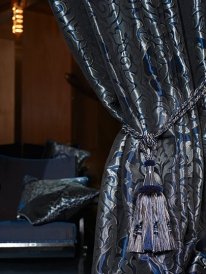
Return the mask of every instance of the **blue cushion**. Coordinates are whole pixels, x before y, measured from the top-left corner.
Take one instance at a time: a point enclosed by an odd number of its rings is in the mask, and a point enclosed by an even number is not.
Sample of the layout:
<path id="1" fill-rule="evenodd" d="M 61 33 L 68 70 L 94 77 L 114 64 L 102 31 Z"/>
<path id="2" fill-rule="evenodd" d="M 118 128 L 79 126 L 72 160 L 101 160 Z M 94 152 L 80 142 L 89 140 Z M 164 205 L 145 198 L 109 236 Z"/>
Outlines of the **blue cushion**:
<path id="1" fill-rule="evenodd" d="M 38 226 L 33 226 L 24 220 L 18 220 L 14 221 L 0 221 L 0 247 L 2 243 L 40 243 L 57 244 L 55 243 L 63 244 L 65 243 L 69 245 L 74 245 L 77 240 L 77 229 L 75 223 L 63 222 L 54 222 L 49 224 Z"/>
<path id="2" fill-rule="evenodd" d="M 17 206 L 21 195 L 24 175 L 28 175 L 36 177 L 40 179 L 57 179 L 75 177 L 76 175 L 75 160 L 74 156 L 62 158 L 44 159 L 30 159 L 18 158 L 0 155 L 0 213 L 0 219 L 15 219 L 16 217 Z"/>

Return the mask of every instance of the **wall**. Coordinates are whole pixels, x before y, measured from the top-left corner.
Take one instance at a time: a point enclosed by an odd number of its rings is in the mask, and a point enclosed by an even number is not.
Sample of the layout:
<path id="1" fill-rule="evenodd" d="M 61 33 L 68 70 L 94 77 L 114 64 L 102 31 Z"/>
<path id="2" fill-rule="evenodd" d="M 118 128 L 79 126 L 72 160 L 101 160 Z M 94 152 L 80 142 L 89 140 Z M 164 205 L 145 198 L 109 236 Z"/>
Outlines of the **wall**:
<path id="1" fill-rule="evenodd" d="M 112 117 L 108 113 L 99 101 L 83 76 L 80 69 L 70 54 L 63 36 L 56 23 L 56 19 L 51 15 L 26 11 L 25 22 L 25 29 L 22 42 L 23 56 L 22 71 L 23 75 L 22 90 L 22 139 L 24 142 L 43 143 L 49 138 L 65 143 L 71 143 L 76 145 L 91 152 L 91 156 L 87 162 L 88 172 L 92 179 L 92 183 L 95 187 L 100 185 L 103 171 L 106 160 L 115 137 L 120 127 L 119 123 Z M 76 79 L 74 85 L 72 85 L 64 79 L 65 71 L 75 75 Z"/>
<path id="2" fill-rule="evenodd" d="M 90 87 L 75 62 L 72 66 L 72 71 L 75 76 L 76 80 L 76 86 L 74 81 L 74 88 L 73 110 L 72 114 L 73 120 L 73 126 L 72 135 L 74 142 L 80 145 L 80 147 L 86 149 L 91 152 L 91 157 L 88 159 L 87 164 L 89 174 L 92 180 L 92 185 L 100 188 L 104 168 L 106 161 L 112 145 L 117 134 L 120 129 L 121 125 L 109 114 L 105 108 L 97 98 L 94 92 Z"/>
<path id="3" fill-rule="evenodd" d="M 50 138 L 60 142 L 71 142 L 71 89 L 64 78 L 64 74 L 71 70 L 71 56 L 64 40 L 63 36 L 60 32 L 55 19 L 53 15 L 34 12 L 25 10 L 24 31 L 22 39 L 22 91 L 18 92 L 21 99 L 21 113 L 19 114 L 21 121 L 21 142 L 41 144 Z"/>
<path id="4" fill-rule="evenodd" d="M 74 62 L 61 32 L 52 13 L 51 14 L 29 10 L 25 10 L 24 27 L 24 32 L 21 38 L 15 40 L 15 56 L 10 54 L 10 62 L 13 62 L 12 69 L 14 74 L 14 61 L 15 61 L 15 110 L 14 107 L 14 88 L 12 93 L 3 94 L 0 89 L 0 113 L 2 112 L 4 107 L 10 108 L 10 118 L 15 116 L 15 131 L 12 119 L 9 123 L 5 115 L 2 124 L 5 122 L 4 131 L 0 131 L 6 143 L 14 141 L 37 144 L 43 144 L 46 140 L 51 139 L 64 143 L 71 143 L 76 145 L 91 152 L 91 156 L 87 162 L 88 172 L 92 179 L 92 185 L 99 187 L 101 183 L 102 174 L 106 160 L 115 137 L 120 127 L 120 126 L 107 112 L 95 96 L 94 92 L 89 86 L 76 63 Z M 66 81 L 64 76 L 67 71 L 74 74 L 76 78 L 76 86 Z M 14 76 L 10 73 L 4 72 L 3 76 L 0 75 L 0 87 L 3 79 L 10 75 L 12 81 L 7 81 L 7 84 L 14 85 Z M 13 134 L 11 138 L 6 135 L 5 128 Z M 2 98 L 6 95 L 4 102 Z M 3 35 L 6 37 L 6 30 Z M 11 42 L 14 48 L 14 41 Z M 12 26 L 8 26 L 9 31 Z M 15 39 L 10 34 L 11 39 Z M 1 113 L 0 118 L 3 117 Z"/>
<path id="5" fill-rule="evenodd" d="M 15 132 L 14 127 L 15 105 L 14 100 L 15 102 L 14 85 L 15 81 L 14 60 L 14 54 L 15 50 L 14 45 L 14 41 L 5 39 L 0 39 L 0 96 L 0 144 L 10 143 L 14 143 L 14 138 Z"/>

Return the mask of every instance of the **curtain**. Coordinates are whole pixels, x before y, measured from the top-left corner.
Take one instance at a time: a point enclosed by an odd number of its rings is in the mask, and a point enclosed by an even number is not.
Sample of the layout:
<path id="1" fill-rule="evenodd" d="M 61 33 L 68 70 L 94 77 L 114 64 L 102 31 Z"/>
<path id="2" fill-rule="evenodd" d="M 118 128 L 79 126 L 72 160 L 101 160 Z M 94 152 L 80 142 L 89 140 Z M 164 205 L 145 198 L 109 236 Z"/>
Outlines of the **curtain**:
<path id="1" fill-rule="evenodd" d="M 134 211 L 134 195 L 136 187 L 145 178 L 144 156 L 141 152 L 141 142 L 132 131 L 142 136 L 156 132 L 166 125 L 172 115 L 188 100 L 192 97 L 195 91 L 205 79 L 206 61 L 206 2 L 202 0 L 67 0 L 59 1 L 49 0 L 52 9 L 68 44 L 88 81 L 107 110 L 121 123 L 128 126 L 131 131 L 121 129 L 115 139 L 106 163 L 101 186 L 101 194 L 99 199 L 92 274 L 102 274 L 187 273 L 205 273 L 206 261 L 206 239 L 204 235 L 206 206 L 206 191 L 204 181 L 205 176 L 204 163 L 206 148 L 206 102 L 203 97 L 192 109 L 188 111 L 173 124 L 159 137 L 155 151 L 155 176 L 157 181 L 161 182 L 166 199 L 176 248 L 167 252 L 128 252 L 128 235 L 132 226 Z"/>

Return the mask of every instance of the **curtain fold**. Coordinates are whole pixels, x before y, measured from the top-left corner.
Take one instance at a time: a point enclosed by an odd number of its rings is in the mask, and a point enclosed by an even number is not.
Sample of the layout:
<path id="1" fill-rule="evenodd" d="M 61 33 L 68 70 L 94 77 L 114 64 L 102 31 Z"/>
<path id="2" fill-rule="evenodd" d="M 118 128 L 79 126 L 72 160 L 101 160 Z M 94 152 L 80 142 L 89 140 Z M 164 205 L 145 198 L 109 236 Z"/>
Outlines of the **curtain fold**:
<path id="1" fill-rule="evenodd" d="M 69 46 L 86 77 L 101 101 L 111 114 L 122 123 L 128 125 L 139 134 L 153 133 L 162 128 L 174 112 L 189 98 L 193 95 L 195 90 L 205 78 L 206 60 L 206 5 L 204 0 L 97 0 L 49 0 L 52 9 L 64 34 Z M 159 138 L 155 155 L 156 162 L 155 171 L 156 180 L 163 185 L 168 204 L 170 218 L 177 249 L 173 251 L 156 254 L 149 253 L 141 254 L 127 252 L 128 236 L 132 223 L 134 208 L 134 194 L 137 186 L 143 179 L 145 174 L 144 161 L 144 156 L 140 151 L 140 141 L 130 134 L 121 130 L 116 138 L 109 154 L 103 175 L 97 220 L 93 267 L 92 274 L 175 273 L 205 273 L 206 260 L 204 238 L 206 203 L 206 191 L 204 185 L 204 159 L 206 143 L 206 127 L 205 122 L 206 102 L 204 98 L 193 109 L 189 111 L 171 127 Z"/>

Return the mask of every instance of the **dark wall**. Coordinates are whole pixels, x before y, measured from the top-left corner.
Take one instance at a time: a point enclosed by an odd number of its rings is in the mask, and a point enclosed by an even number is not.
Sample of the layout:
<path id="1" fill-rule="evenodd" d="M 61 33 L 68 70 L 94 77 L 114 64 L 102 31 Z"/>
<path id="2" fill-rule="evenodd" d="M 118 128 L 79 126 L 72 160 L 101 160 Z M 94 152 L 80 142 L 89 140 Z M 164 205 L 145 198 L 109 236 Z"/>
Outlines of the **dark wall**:
<path id="1" fill-rule="evenodd" d="M 11 95 L 7 92 L 6 104 L 11 110 L 9 115 L 14 118 L 9 124 L 0 108 L 0 116 L 1 124 L 7 124 L 7 129 L 11 128 L 11 138 L 6 136 L 6 130 L 1 132 L 1 143 L 10 143 L 14 142 L 38 144 L 43 144 L 49 139 L 64 143 L 71 143 L 76 145 L 91 152 L 91 157 L 87 162 L 87 167 L 92 178 L 92 184 L 99 186 L 101 181 L 104 165 L 115 136 L 119 129 L 119 125 L 107 112 L 98 100 L 94 92 L 89 86 L 75 62 L 67 46 L 64 38 L 50 9 L 44 1 L 39 1 L 39 7 L 35 5 L 25 9 L 24 16 L 24 31 L 22 36 L 17 39 L 11 34 L 11 17 L 8 21 L 9 25 L 0 25 L 0 38 L 5 38 L 13 44 L 15 49 L 15 55 L 10 55 L 13 70 L 12 81 L 6 81 L 13 84 L 13 93 Z M 65 73 L 73 74 L 73 81 L 66 80 Z M 0 98 L 4 97 L 2 90 L 0 90 Z M 0 81 L 5 83 L 5 74 Z M 11 109 L 11 103 L 12 99 L 15 106 Z M 2 50 L 0 54 L 4 55 Z M 4 75 L 5 67 L 3 70 Z"/>

